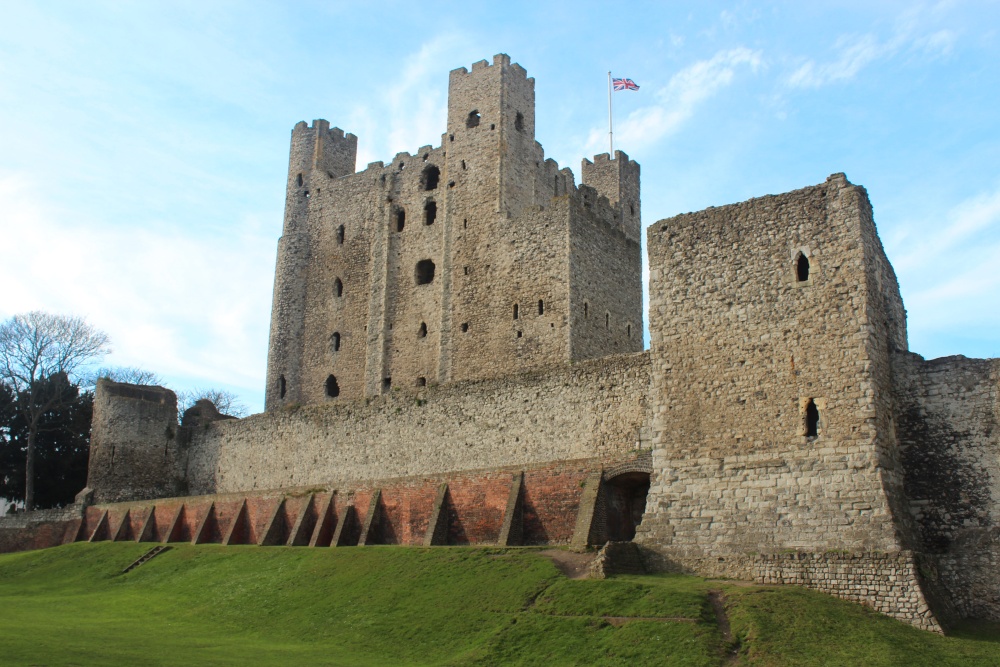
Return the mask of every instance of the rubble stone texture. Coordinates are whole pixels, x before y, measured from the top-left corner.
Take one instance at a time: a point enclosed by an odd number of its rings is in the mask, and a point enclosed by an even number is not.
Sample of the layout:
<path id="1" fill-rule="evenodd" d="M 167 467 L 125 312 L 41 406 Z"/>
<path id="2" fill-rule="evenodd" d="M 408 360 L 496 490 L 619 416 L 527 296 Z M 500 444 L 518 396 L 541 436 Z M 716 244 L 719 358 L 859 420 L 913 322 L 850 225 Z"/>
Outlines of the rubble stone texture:
<path id="1" fill-rule="evenodd" d="M 583 185 L 545 156 L 534 138 L 534 81 L 505 55 L 451 72 L 447 127 L 440 143 L 354 173 L 357 139 L 321 120 L 294 126 L 286 211 L 276 268 L 265 413 L 234 421 L 207 410 L 178 427 L 175 396 L 167 390 L 102 382 L 97 388 L 89 481 L 99 508 L 88 508 L 87 530 L 98 537 L 124 521 L 108 503 L 197 494 L 218 525 L 244 526 L 233 497 L 253 508 L 255 498 L 294 488 L 354 496 L 343 520 L 367 540 L 378 510 L 399 544 L 491 540 L 563 544 L 631 538 L 630 525 L 645 567 L 808 586 L 859 602 L 925 629 L 938 631 L 952 618 L 977 617 L 1000 621 L 1000 361 L 951 358 L 927 361 L 907 350 L 906 317 L 894 272 L 879 241 L 866 191 L 837 173 L 818 186 L 661 220 L 648 228 L 650 350 L 642 352 L 639 166 L 621 152 L 583 161 Z M 459 540 L 454 516 L 479 506 Z M 634 496 L 644 475 L 650 476 L 644 512 Z M 39 543 L 23 540 L 11 524 L 10 544 Z M 342 532 L 328 543 L 350 543 Z"/>

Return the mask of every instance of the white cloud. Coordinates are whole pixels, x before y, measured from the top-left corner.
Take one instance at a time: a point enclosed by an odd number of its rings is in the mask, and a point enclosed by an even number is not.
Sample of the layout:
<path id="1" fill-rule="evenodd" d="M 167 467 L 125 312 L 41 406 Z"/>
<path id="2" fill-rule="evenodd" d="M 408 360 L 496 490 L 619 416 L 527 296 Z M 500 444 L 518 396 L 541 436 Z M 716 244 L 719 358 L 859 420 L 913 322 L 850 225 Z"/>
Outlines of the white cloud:
<path id="1" fill-rule="evenodd" d="M 888 248 L 905 294 L 912 330 L 928 332 L 960 332 L 967 328 L 986 330 L 1000 326 L 1000 272 L 997 268 L 1000 251 L 1000 188 L 992 192 L 980 194 L 956 205 L 939 220 L 909 221 L 909 233 L 899 235 L 892 241 L 896 248 Z"/>
<path id="2" fill-rule="evenodd" d="M 917 38 L 914 42 L 914 48 L 921 50 L 928 54 L 933 55 L 947 56 L 952 52 L 954 45 L 957 40 L 957 35 L 954 31 L 948 30 L 941 30 L 931 34 Z"/>
<path id="3" fill-rule="evenodd" d="M 922 28 L 921 23 L 940 20 L 940 6 L 929 9 L 919 6 L 906 11 L 898 17 L 892 37 L 882 42 L 875 33 L 868 33 L 861 35 L 841 35 L 833 45 L 837 55 L 832 61 L 822 64 L 810 59 L 801 64 L 787 79 L 786 83 L 793 88 L 815 88 L 852 79 L 863 69 L 879 59 L 889 58 L 904 52 L 932 57 L 947 56 L 951 52 L 958 35 L 952 30 L 944 29 Z"/>
<path id="4" fill-rule="evenodd" d="M 868 34 L 860 37 L 840 37 L 836 46 L 840 53 L 839 57 L 833 62 L 822 65 L 818 65 L 812 60 L 806 62 L 788 78 L 788 84 L 793 87 L 819 87 L 834 82 L 851 79 L 863 68 L 886 52 L 889 47 L 878 42 L 874 35 Z"/>
<path id="5" fill-rule="evenodd" d="M 390 161 L 396 153 L 405 151 L 414 153 L 423 145 L 438 145 L 446 126 L 447 110 L 447 88 L 442 77 L 472 49 L 464 37 L 453 33 L 437 37 L 422 45 L 416 53 L 406 57 L 400 73 L 384 87 L 378 97 L 378 108 L 358 105 L 352 111 L 349 123 L 359 137 L 359 167 L 377 160 Z"/>
<path id="6" fill-rule="evenodd" d="M 251 220 L 244 221 L 239 234 L 228 231 L 226 237 L 166 227 L 122 228 L 85 218 L 70 210 L 61 210 L 47 205 L 41 192 L 26 178 L 14 173 L 0 173 L 0 233 L 10 251 L 0 270 L 5 297 L 0 309 L 0 317 L 35 309 L 83 316 L 110 335 L 115 350 L 108 364 L 136 365 L 183 382 L 239 387 L 247 402 L 255 405 L 263 384 L 267 337 L 267 309 L 260 306 L 269 301 L 274 262 L 274 239 L 256 232 L 262 226 Z"/>
<path id="7" fill-rule="evenodd" d="M 674 75 L 665 89 L 654 93 L 657 104 L 640 108 L 630 113 L 625 120 L 616 126 L 615 137 L 622 145 L 648 145 L 674 133 L 688 120 L 692 117 L 700 104 L 732 83 L 739 68 L 745 67 L 756 73 L 763 65 L 761 52 L 741 47 L 718 52 L 710 59 L 697 62 Z M 603 129 L 590 130 L 586 148 L 590 151 L 600 150 L 607 136 Z"/>

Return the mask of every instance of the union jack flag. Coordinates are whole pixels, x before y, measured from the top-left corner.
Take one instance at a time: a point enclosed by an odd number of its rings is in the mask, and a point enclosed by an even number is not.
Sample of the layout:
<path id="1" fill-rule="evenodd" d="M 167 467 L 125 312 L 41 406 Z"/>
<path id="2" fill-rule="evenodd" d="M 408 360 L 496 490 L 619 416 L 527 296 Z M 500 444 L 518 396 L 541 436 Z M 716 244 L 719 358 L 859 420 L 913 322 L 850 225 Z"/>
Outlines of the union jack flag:
<path id="1" fill-rule="evenodd" d="M 613 78 L 612 82 L 614 91 L 634 90 L 638 90 L 639 86 L 632 80 L 627 78 Z"/>

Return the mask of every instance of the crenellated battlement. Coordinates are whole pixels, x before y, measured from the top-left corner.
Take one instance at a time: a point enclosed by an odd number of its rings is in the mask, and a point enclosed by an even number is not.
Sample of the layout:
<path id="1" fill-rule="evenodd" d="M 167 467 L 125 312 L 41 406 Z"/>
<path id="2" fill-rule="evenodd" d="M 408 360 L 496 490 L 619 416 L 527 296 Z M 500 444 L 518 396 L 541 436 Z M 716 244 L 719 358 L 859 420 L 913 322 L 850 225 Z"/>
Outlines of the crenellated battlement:
<path id="1" fill-rule="evenodd" d="M 512 63 L 509 55 L 503 53 L 494 55 L 492 63 L 485 59 L 475 62 L 471 66 L 471 71 L 464 66 L 451 70 L 450 76 L 453 80 L 456 77 L 472 75 L 491 70 L 494 67 L 507 68 L 511 71 L 519 75 L 522 79 L 529 80 L 527 76 L 527 72 L 519 63 Z"/>

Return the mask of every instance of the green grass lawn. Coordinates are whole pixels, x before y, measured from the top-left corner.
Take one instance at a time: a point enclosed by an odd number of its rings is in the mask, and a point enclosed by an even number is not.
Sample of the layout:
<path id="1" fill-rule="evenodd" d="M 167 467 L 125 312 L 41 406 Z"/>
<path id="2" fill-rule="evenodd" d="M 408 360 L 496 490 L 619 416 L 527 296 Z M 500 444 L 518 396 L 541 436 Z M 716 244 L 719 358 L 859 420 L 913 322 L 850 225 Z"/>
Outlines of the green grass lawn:
<path id="1" fill-rule="evenodd" d="M 176 546 L 125 576 L 119 572 L 150 547 L 126 543 L 80 543 L 43 551 L 0 555 L 0 665 L 578 665 L 1000 665 L 1000 638 L 993 627 L 979 625 L 955 637 L 937 637 L 826 595 L 795 588 L 746 587 L 676 575 L 618 578 L 602 581 L 569 581 L 533 549 L 371 547 L 338 549 Z M 708 590 L 722 590 L 740 653 L 733 662 L 708 598 Z"/>

